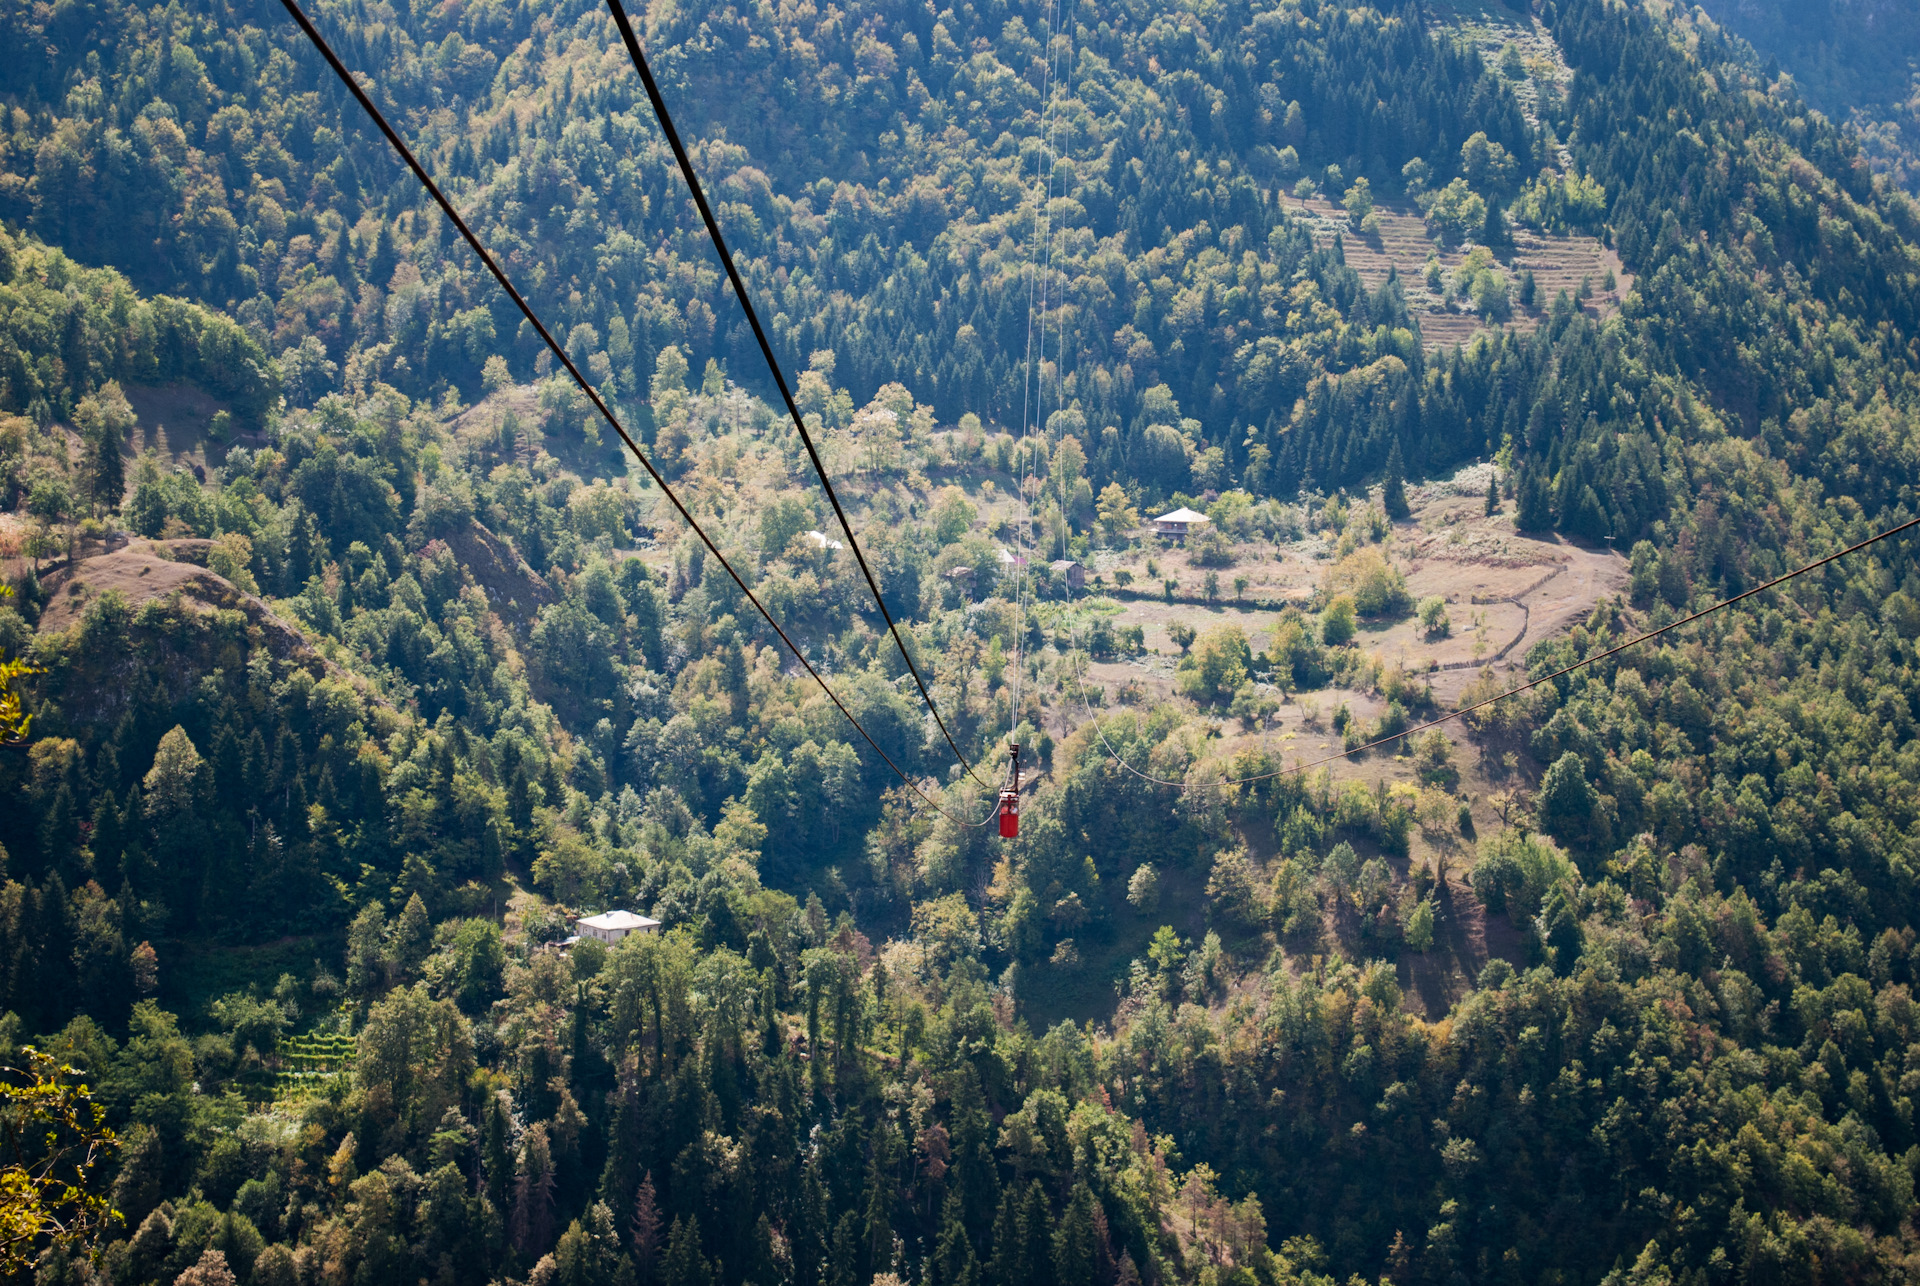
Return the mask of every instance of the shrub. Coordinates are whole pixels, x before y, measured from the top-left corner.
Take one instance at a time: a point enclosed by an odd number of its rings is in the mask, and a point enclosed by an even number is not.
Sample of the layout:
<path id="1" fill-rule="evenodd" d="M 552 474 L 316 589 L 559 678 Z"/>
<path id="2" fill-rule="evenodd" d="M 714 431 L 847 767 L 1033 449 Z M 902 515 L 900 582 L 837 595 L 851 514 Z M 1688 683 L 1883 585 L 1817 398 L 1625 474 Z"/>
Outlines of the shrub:
<path id="1" fill-rule="evenodd" d="M 1505 911 L 1518 923 L 1536 915 L 1550 889 L 1564 882 L 1579 880 L 1572 862 L 1546 837 L 1507 829 L 1480 842 L 1470 880 L 1475 893 L 1490 911 Z"/>
<path id="2" fill-rule="evenodd" d="M 1156 910 L 1159 900 L 1159 880 L 1156 868 L 1150 863 L 1141 863 L 1129 878 L 1126 897 L 1129 903 L 1135 910 L 1144 914 Z"/>
<path id="3" fill-rule="evenodd" d="M 1324 588 L 1332 595 L 1350 595 L 1355 610 L 1365 617 L 1393 617 L 1405 612 L 1411 605 L 1404 577 L 1376 548 L 1360 548 L 1346 555 L 1326 573 Z"/>
<path id="4" fill-rule="evenodd" d="M 1321 625 L 1323 642 L 1328 646 L 1341 646 L 1351 641 L 1356 631 L 1356 610 L 1353 598 L 1343 595 L 1333 599 L 1323 614 Z"/>
<path id="5" fill-rule="evenodd" d="M 1404 929 L 1406 943 L 1414 951 L 1424 953 L 1432 948 L 1434 941 L 1434 906 L 1430 896 L 1421 900 L 1407 917 Z"/>
<path id="6" fill-rule="evenodd" d="M 1251 666 L 1251 651 L 1243 631 L 1235 625 L 1221 625 L 1209 630 L 1197 647 L 1182 664 L 1179 676 L 1180 691 L 1197 701 L 1212 703 L 1228 701 L 1247 679 Z"/>
<path id="7" fill-rule="evenodd" d="M 1218 568 L 1231 566 L 1234 562 L 1233 547 L 1226 534 L 1216 524 L 1210 524 L 1194 541 L 1190 558 L 1192 565 L 1203 568 Z"/>

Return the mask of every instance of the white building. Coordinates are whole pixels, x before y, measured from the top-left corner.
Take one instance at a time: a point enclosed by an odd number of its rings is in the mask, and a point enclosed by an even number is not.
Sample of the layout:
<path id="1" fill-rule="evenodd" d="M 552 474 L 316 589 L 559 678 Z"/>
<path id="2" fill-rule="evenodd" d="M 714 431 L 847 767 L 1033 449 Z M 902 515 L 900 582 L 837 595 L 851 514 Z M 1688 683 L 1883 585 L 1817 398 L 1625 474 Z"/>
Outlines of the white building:
<path id="1" fill-rule="evenodd" d="M 630 934 L 657 932 L 661 926 L 659 921 L 624 910 L 616 910 L 581 918 L 575 923 L 581 938 L 594 938 L 607 943 L 617 943 Z"/>
<path id="2" fill-rule="evenodd" d="M 1153 527 L 1157 534 L 1182 539 L 1191 532 L 1211 522 L 1208 517 L 1189 508 L 1183 507 L 1152 519 Z"/>

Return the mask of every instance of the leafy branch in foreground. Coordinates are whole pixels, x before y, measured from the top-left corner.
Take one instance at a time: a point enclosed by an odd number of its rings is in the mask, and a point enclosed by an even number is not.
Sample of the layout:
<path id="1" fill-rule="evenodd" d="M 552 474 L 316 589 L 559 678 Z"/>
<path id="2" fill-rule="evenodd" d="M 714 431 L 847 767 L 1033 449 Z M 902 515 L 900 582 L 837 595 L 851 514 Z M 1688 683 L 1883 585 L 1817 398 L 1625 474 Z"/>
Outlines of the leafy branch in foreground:
<path id="1" fill-rule="evenodd" d="M 13 688 L 14 680 L 41 672 L 18 658 L 0 662 L 0 746 L 23 746 L 30 737 L 32 715 L 24 710 L 19 695 Z M 14 591 L 10 585 L 0 584 L 0 597 L 13 597 Z"/>
<path id="2" fill-rule="evenodd" d="M 120 1217 L 97 1188 L 97 1169 L 119 1142 L 115 1132 L 104 1125 L 105 1110 L 93 1101 L 89 1086 L 76 1080 L 79 1071 L 29 1046 L 21 1049 L 21 1065 L 0 1071 L 0 1146 L 4 1146 L 5 1164 L 0 1169 L 0 1277 L 9 1279 L 30 1268 L 41 1252 L 52 1247 L 85 1244 Z"/>

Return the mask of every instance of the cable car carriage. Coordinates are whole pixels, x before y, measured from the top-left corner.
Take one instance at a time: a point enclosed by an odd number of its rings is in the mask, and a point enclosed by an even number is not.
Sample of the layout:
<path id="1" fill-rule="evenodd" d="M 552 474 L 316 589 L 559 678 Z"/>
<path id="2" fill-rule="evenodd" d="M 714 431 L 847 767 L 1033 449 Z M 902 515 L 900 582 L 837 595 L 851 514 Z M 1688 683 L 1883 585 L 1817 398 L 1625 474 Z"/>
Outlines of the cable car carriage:
<path id="1" fill-rule="evenodd" d="M 1016 742 L 1009 745 L 1010 757 L 1010 785 L 999 793 L 999 836 L 1006 839 L 1015 838 L 1019 835 L 1020 788 L 1020 747 Z"/>

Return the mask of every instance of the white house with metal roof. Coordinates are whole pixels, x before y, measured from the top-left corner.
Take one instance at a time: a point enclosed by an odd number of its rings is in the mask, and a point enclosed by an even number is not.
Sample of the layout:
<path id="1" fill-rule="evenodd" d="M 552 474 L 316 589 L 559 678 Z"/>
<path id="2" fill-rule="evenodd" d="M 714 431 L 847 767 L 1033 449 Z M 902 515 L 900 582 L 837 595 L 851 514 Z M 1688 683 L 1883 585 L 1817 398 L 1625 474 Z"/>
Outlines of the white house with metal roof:
<path id="1" fill-rule="evenodd" d="M 1182 539 L 1196 528 L 1209 524 L 1211 520 L 1205 515 L 1184 506 L 1175 510 L 1152 519 L 1153 527 L 1157 534 Z"/>
<path id="2" fill-rule="evenodd" d="M 598 915 L 583 917 L 576 922 L 579 937 L 596 939 L 611 944 L 617 943 L 630 934 L 658 932 L 662 924 L 655 919 L 623 910 L 613 910 Z"/>

